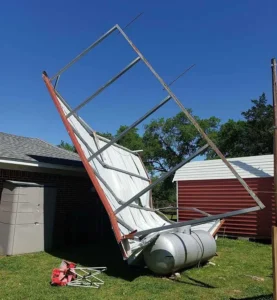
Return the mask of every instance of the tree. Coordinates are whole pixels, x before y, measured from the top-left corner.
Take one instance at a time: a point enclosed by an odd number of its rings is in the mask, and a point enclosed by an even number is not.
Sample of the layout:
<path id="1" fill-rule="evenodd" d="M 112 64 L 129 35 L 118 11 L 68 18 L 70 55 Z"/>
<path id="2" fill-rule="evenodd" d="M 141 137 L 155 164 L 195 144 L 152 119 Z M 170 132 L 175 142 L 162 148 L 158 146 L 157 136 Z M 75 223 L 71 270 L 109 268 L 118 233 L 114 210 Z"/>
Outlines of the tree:
<path id="1" fill-rule="evenodd" d="M 142 138 L 139 134 L 138 132 L 138 128 L 132 128 L 129 132 L 120 139 L 117 143 L 131 150 L 139 150 L 144 149 L 143 139 Z M 122 132 L 128 128 L 128 126 L 124 125 L 123 125 L 117 130 L 116 135 L 116 136 L 120 135 Z"/>
<path id="2" fill-rule="evenodd" d="M 166 172 L 171 168 L 192 154 L 205 143 L 199 133 L 182 112 L 173 117 L 166 119 L 162 118 L 152 121 L 147 125 L 145 127 L 145 132 L 143 136 L 143 142 L 145 149 L 143 155 L 143 159 L 149 170 L 154 173 L 161 172 Z M 195 118 L 206 133 L 212 138 L 216 133 L 218 131 L 220 120 L 214 116 L 207 119 L 201 119 L 195 115 Z"/>
<path id="3" fill-rule="evenodd" d="M 241 113 L 244 119 L 244 120 L 235 121 L 231 119 L 222 125 L 218 133 L 214 138 L 217 145 L 223 154 L 227 157 L 233 157 L 257 155 L 268 154 L 273 154 L 273 109 L 272 105 L 268 104 L 264 92 L 257 100 L 251 100 L 253 106 L 246 111 Z M 217 158 L 217 155 L 211 151 L 208 154 L 208 158 Z"/>
<path id="4" fill-rule="evenodd" d="M 138 150 L 143 149 L 143 143 L 142 138 L 138 133 L 138 128 L 133 128 L 125 135 L 120 139 L 116 143 L 127 148 L 131 150 Z M 128 128 L 129 127 L 125 125 L 121 125 L 114 136 L 110 133 L 96 133 L 111 140 L 115 137 L 119 136 L 122 132 Z"/>
<path id="5" fill-rule="evenodd" d="M 136 150 L 143 149 L 141 156 L 153 181 L 157 180 L 161 173 L 167 172 L 171 168 L 196 151 L 199 147 L 203 146 L 204 142 L 199 133 L 182 112 L 171 118 L 163 118 L 152 120 L 149 124 L 144 127 L 145 131 L 142 136 L 138 133 L 138 129 L 134 128 L 121 139 L 117 143 L 132 150 Z M 172 182 L 174 173 L 163 182 L 157 185 L 153 191 L 153 198 L 156 205 L 163 206 L 172 203 L 176 200 L 175 186 Z M 213 117 L 206 119 L 201 119 L 195 116 L 200 125 L 209 136 L 213 137 L 218 130 L 220 119 Z M 128 126 L 120 126 L 115 135 L 116 137 L 125 130 Z"/>
<path id="6" fill-rule="evenodd" d="M 144 151 L 142 154 L 142 158 L 154 180 L 155 180 L 160 173 L 167 172 L 171 168 L 179 163 L 192 154 L 205 143 L 199 133 L 182 112 L 173 117 L 166 119 L 162 118 L 152 121 L 147 125 L 145 127 L 145 131 L 143 138 Z M 160 203 L 167 204 L 173 203 L 176 199 L 175 186 L 172 181 L 174 173 L 163 182 L 158 185 L 153 191 L 153 197 L 155 205 L 161 206 Z M 215 117 L 204 119 L 194 116 L 195 118 L 206 133 L 212 138 L 216 135 L 219 126 L 220 120 Z"/>
<path id="7" fill-rule="evenodd" d="M 58 147 L 66 150 L 69 151 L 77 153 L 75 146 L 68 143 L 62 140 L 61 139 L 61 143 L 58 145 L 57 145 Z"/>
<path id="8" fill-rule="evenodd" d="M 112 140 L 113 139 L 113 135 L 112 134 L 107 132 L 105 133 L 97 132 L 97 134 L 101 136 L 110 140 Z"/>
<path id="9" fill-rule="evenodd" d="M 246 119 L 247 125 L 247 139 L 248 137 L 246 150 L 250 155 L 273 154 L 273 124 L 274 116 L 273 105 L 267 104 L 267 100 L 264 92 L 259 98 L 259 100 L 250 100 L 254 105 L 250 109 L 245 112 L 242 112 L 243 117 Z"/>

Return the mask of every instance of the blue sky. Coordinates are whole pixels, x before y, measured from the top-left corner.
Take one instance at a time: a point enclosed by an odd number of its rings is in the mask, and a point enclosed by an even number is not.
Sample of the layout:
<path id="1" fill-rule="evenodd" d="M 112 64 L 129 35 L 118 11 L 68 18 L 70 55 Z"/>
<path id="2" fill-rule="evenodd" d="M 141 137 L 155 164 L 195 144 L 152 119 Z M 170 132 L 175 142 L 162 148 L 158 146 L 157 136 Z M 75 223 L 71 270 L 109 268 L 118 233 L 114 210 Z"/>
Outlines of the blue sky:
<path id="1" fill-rule="evenodd" d="M 271 103 L 271 82 L 270 59 L 277 55 L 276 20 L 277 2 L 272 0 L 264 1 L 251 0 L 221 1 L 86 1 L 16 1 L 5 1 L 1 4 L 0 17 L 0 35 L 1 39 L 0 56 L 0 100 L 1 106 L 0 131 L 20 135 L 40 138 L 54 144 L 59 143 L 61 139 L 70 141 L 41 77 L 41 73 L 44 69 L 51 76 L 81 51 L 116 23 L 123 27 L 140 12 L 144 12 L 141 18 L 125 31 L 167 83 L 172 80 L 193 63 L 197 64 L 192 70 L 173 85 L 172 89 L 186 107 L 193 109 L 194 113 L 201 117 L 217 116 L 224 122 L 230 118 L 239 119 L 241 112 L 250 106 L 250 99 L 256 98 L 264 91 Z M 143 64 L 139 64 L 79 112 L 95 130 L 113 132 L 122 124 L 129 124 L 165 97 L 165 92 Z M 59 90 L 73 107 L 93 92 L 136 57 L 134 53 L 120 35 L 114 34 L 93 50 L 88 56 L 66 72 L 61 78 Z M 172 102 L 152 117 L 169 117 L 178 112 L 177 106 Z"/>

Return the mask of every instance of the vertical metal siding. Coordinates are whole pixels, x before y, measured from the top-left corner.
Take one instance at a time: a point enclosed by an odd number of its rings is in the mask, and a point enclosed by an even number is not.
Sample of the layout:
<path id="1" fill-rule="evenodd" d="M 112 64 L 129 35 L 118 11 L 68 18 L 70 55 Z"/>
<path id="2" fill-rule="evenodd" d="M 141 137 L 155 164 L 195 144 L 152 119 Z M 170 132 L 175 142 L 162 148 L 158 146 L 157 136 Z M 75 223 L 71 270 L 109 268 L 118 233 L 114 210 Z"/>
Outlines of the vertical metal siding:
<path id="1" fill-rule="evenodd" d="M 177 186 L 178 192 L 178 204 L 180 208 L 185 207 L 195 207 L 205 211 L 211 214 L 217 214 L 253 206 L 255 205 L 254 201 L 237 180 L 233 179 L 216 179 L 214 180 L 199 180 L 179 181 Z M 234 217 L 228 218 L 222 227 L 219 233 L 234 236 L 241 236 L 267 238 L 271 236 L 271 227 L 275 218 L 274 211 L 273 177 L 259 178 L 244 179 L 250 188 L 257 194 L 266 207 L 264 210 Z M 178 220 L 182 221 L 199 218 L 200 214 L 193 212 L 180 210 L 178 213 Z"/>

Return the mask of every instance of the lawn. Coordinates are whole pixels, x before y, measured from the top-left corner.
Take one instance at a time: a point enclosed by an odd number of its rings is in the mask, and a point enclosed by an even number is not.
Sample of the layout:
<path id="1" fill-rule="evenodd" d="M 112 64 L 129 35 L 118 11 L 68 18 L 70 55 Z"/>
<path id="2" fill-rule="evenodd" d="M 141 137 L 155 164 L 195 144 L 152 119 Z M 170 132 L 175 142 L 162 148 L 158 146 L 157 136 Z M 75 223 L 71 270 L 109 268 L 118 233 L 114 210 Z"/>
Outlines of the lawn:
<path id="1" fill-rule="evenodd" d="M 134 269 L 125 265 L 115 244 L 102 244 L 97 247 L 87 247 L 71 248 L 67 251 L 58 251 L 51 253 L 39 253 L 8 257 L 0 257 L 0 299 L 112 299 L 160 299 L 237 299 L 272 299 L 272 281 L 271 246 L 247 241 L 224 239 L 218 239 L 218 255 L 211 260 L 214 264 L 207 264 L 201 267 L 183 271 L 178 281 L 152 275 L 147 269 Z M 60 265 L 61 257 L 88 266 L 107 266 L 107 271 L 100 276 L 106 283 L 99 289 L 68 287 L 51 287 L 49 283 L 52 269 Z"/>

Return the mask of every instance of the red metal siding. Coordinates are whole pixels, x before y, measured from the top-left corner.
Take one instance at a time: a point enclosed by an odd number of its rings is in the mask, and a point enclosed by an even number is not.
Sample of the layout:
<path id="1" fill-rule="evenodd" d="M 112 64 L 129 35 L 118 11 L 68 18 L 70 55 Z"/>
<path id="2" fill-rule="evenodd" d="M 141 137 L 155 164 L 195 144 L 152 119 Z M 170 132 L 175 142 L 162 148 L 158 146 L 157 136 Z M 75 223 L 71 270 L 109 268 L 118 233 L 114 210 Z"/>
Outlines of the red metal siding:
<path id="1" fill-rule="evenodd" d="M 255 202 L 236 179 L 219 179 L 215 180 L 205 180 L 183 181 L 178 181 L 178 207 L 195 207 L 205 211 L 211 214 L 217 214 L 249 207 L 256 206 Z M 250 188 L 255 192 L 266 207 L 261 211 L 246 214 L 226 219 L 226 221 L 219 232 L 220 234 L 224 234 L 232 236 L 261 237 L 262 238 L 271 236 L 271 227 L 275 218 L 274 211 L 273 177 L 259 178 L 244 179 Z M 180 211 L 178 216 L 180 221 L 195 219 L 202 216 L 198 213 L 187 211 Z"/>

